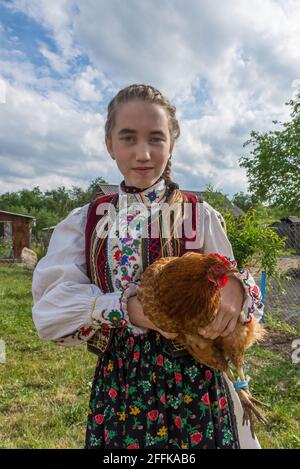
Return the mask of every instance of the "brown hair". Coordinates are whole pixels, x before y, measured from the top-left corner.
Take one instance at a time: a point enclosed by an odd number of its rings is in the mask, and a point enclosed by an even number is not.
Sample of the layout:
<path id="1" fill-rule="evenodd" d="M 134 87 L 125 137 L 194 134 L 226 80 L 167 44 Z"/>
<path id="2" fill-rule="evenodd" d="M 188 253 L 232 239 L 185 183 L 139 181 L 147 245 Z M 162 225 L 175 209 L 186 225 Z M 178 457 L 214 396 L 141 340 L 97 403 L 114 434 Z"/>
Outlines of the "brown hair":
<path id="1" fill-rule="evenodd" d="M 109 138 L 115 123 L 118 106 L 133 100 L 141 100 L 157 104 L 165 109 L 168 117 L 169 128 L 171 140 L 172 143 L 180 137 L 180 129 L 179 124 L 176 118 L 176 107 L 170 103 L 168 99 L 157 89 L 151 85 L 137 84 L 133 84 L 120 90 L 110 102 L 107 111 L 107 119 L 105 125 L 105 139 Z M 165 180 L 166 184 L 166 202 L 170 205 L 178 203 L 183 204 L 185 197 L 181 192 L 178 185 L 172 180 L 171 173 L 171 155 L 167 163 L 162 176 Z M 171 238 L 173 235 L 177 219 L 175 219 L 172 224 L 171 231 Z"/>

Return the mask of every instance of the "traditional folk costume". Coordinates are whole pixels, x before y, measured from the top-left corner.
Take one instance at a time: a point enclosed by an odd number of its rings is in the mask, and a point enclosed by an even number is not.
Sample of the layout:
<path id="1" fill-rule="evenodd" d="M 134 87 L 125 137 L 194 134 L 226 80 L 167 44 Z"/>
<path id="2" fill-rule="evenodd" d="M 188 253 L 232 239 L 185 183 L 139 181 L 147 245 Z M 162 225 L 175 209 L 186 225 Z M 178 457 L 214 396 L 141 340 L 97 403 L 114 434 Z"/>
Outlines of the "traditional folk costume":
<path id="1" fill-rule="evenodd" d="M 218 372 L 198 362 L 183 350 L 176 351 L 164 337 L 156 331 L 138 327 L 130 323 L 127 311 L 127 301 L 138 289 L 142 274 L 146 267 L 162 256 L 181 256 L 188 250 L 204 252 L 219 252 L 234 262 L 233 251 L 225 233 L 224 219 L 207 202 L 199 203 L 193 194 L 184 193 L 192 206 L 193 240 L 197 239 L 198 247 L 187 248 L 186 238 L 174 239 L 164 249 L 161 237 L 161 208 L 166 198 L 166 181 L 161 178 L 149 188 L 140 190 L 121 183 L 117 193 L 97 198 L 93 203 L 74 210 L 54 230 L 46 256 L 39 261 L 33 276 L 33 319 L 41 338 L 66 346 L 88 343 L 90 350 L 97 350 L 97 339 L 105 352 L 98 358 L 91 393 L 86 434 L 86 448 L 159 448 L 164 449 L 203 448 L 260 448 L 257 438 L 253 439 L 248 426 L 242 426 L 242 407 L 232 384 L 222 372 Z M 236 274 L 243 283 L 245 296 L 241 321 L 260 320 L 263 310 L 260 292 L 249 272 L 245 269 Z M 151 225 L 158 227 L 158 238 L 145 237 L 145 228 L 149 236 Z"/>

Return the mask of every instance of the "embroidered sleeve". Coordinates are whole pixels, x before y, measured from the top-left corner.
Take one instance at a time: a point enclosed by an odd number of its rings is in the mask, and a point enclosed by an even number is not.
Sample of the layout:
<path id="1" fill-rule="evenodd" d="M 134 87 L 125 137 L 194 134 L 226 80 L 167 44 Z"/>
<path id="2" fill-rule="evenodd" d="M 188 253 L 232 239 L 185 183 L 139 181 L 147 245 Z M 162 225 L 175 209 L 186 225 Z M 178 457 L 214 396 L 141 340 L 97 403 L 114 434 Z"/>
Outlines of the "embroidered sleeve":
<path id="1" fill-rule="evenodd" d="M 68 346 L 78 345 L 86 342 L 101 327 L 119 327 L 126 326 L 131 327 L 128 320 L 126 307 L 127 303 L 126 296 L 121 291 L 104 294 L 100 288 L 91 282 L 86 273 L 85 254 L 85 241 L 84 237 L 88 205 L 71 211 L 68 217 L 57 225 L 52 235 L 47 253 L 38 263 L 33 274 L 32 289 L 33 300 L 32 317 L 39 335 L 41 339 L 49 340 L 61 345 Z"/>
<path id="2" fill-rule="evenodd" d="M 243 285 L 245 294 L 244 297 L 244 301 L 242 309 L 241 321 L 244 323 L 250 322 L 253 317 L 258 322 L 261 320 L 264 314 L 264 305 L 262 301 L 262 297 L 260 289 L 257 285 L 254 279 L 250 273 L 248 269 L 241 269 L 235 276 L 240 279 Z"/>
<path id="3" fill-rule="evenodd" d="M 99 327 L 99 325 L 106 324 L 109 328 L 114 327 L 127 327 L 135 334 L 139 334 L 143 333 L 149 329 L 141 328 L 134 325 L 130 322 L 128 313 L 127 304 L 129 298 L 136 295 L 137 291 L 140 286 L 140 281 L 135 282 L 128 282 L 122 292 L 123 293 L 118 293 L 118 304 L 116 308 L 112 306 L 104 308 L 98 306 L 98 301 L 99 297 L 96 298 L 95 302 L 92 307 L 90 318 L 91 322 Z"/>
<path id="4" fill-rule="evenodd" d="M 60 345 L 67 346 L 77 345 L 85 342 L 92 337 L 99 328 L 103 327 L 107 329 L 119 327 L 127 326 L 127 322 L 120 303 L 121 293 L 119 292 L 104 294 L 98 289 L 97 294 L 89 299 L 88 306 L 84 307 L 85 316 L 86 322 L 81 326 L 77 328 L 69 334 L 66 334 L 59 338 L 52 340 Z M 81 305 L 87 304 L 83 298 Z"/>

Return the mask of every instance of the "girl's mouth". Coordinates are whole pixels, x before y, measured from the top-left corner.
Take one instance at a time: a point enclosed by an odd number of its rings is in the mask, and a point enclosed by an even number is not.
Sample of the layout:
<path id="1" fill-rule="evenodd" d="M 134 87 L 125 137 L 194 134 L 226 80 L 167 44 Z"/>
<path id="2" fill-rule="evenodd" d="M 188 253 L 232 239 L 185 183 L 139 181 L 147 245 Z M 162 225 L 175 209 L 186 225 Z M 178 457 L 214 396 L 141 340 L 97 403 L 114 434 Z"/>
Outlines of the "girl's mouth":
<path id="1" fill-rule="evenodd" d="M 154 168 L 133 168 L 134 172 L 135 171 L 143 173 L 151 170 Z"/>

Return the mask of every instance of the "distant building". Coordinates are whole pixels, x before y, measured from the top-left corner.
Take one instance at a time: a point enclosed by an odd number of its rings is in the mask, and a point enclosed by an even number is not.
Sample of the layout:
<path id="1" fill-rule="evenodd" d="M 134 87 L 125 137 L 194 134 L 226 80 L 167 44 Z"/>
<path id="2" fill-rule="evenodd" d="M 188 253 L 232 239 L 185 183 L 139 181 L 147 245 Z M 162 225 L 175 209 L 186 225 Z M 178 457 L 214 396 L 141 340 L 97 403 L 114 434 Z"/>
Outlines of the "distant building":
<path id="1" fill-rule="evenodd" d="M 8 252 L 4 255 L 0 255 L 3 258 L 7 258 L 20 259 L 22 251 L 24 247 L 30 248 L 31 242 L 32 224 L 35 218 L 31 216 L 0 210 L 0 246 L 11 245 L 10 252 Z"/>
<path id="2" fill-rule="evenodd" d="M 294 249 L 299 256 L 300 254 L 300 218 L 293 216 L 288 216 L 290 217 L 280 219 L 280 221 L 274 222 L 270 226 L 275 228 L 276 231 L 280 237 L 287 237 L 285 247 L 287 249 Z"/>

